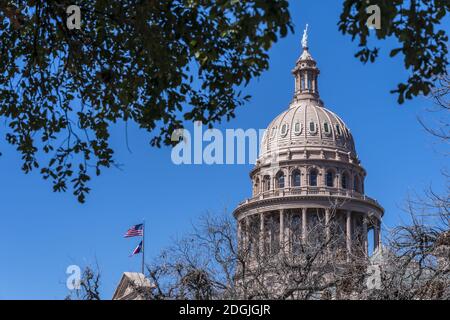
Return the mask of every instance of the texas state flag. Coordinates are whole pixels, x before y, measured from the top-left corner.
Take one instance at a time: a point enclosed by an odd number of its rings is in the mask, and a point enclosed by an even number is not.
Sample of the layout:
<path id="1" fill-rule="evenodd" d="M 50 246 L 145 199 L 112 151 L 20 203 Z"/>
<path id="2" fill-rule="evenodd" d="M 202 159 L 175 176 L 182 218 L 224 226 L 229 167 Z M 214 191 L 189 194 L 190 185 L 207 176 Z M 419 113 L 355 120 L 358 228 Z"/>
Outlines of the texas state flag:
<path id="1" fill-rule="evenodd" d="M 142 240 L 139 244 L 134 250 L 130 256 L 130 257 L 134 255 L 139 254 L 142 250 Z"/>

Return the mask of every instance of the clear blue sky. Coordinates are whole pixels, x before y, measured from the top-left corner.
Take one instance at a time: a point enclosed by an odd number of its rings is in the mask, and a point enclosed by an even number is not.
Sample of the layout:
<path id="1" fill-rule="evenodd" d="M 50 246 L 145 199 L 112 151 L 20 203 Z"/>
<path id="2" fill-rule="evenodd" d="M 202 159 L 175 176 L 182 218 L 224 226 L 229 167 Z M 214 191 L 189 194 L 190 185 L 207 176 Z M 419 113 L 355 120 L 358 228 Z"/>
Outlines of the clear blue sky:
<path id="1" fill-rule="evenodd" d="M 126 149 L 124 125 L 115 127 L 112 137 L 112 145 L 117 149 L 116 158 L 124 165 L 123 170 L 109 169 L 91 183 L 92 191 L 85 204 L 79 204 L 71 194 L 56 194 L 51 191 L 51 185 L 36 173 L 25 175 L 20 171 L 19 155 L 1 139 L 0 181 L 1 220 L 0 225 L 0 299 L 63 299 L 67 293 L 65 269 L 71 264 L 87 265 L 98 262 L 102 275 L 102 292 L 104 297 L 110 299 L 123 271 L 139 271 L 139 257 L 128 257 L 138 240 L 127 240 L 122 237 L 127 228 L 145 218 L 148 224 L 147 258 L 153 257 L 174 238 L 189 230 L 191 223 L 206 211 L 220 212 L 226 207 L 230 212 L 237 203 L 250 195 L 251 185 L 248 176 L 250 165 L 214 166 L 177 166 L 171 163 L 170 148 L 154 149 L 148 145 L 149 138 L 144 132 L 134 128 L 129 129 L 130 153 Z M 362 65 L 353 55 L 358 47 L 337 31 L 337 23 L 341 7 L 337 1 L 291 1 L 291 10 L 297 33 L 279 41 L 270 52 L 270 70 L 251 83 L 246 92 L 253 96 L 251 102 L 237 112 L 237 118 L 218 128 L 265 128 L 272 119 L 286 108 L 292 96 L 293 82 L 291 71 L 300 53 L 300 37 L 305 24 L 310 23 L 310 50 L 322 71 L 319 81 L 321 96 L 327 107 L 341 116 L 353 132 L 359 156 L 368 172 L 366 183 L 366 193 L 379 200 L 386 210 L 384 223 L 388 228 L 402 220 L 402 214 L 399 208 L 408 192 L 419 191 L 431 184 L 441 189 L 443 182 L 438 171 L 447 164 L 433 139 L 426 134 L 417 121 L 417 116 L 427 116 L 425 109 L 432 105 L 427 99 L 417 99 L 402 106 L 397 105 L 395 96 L 388 92 L 400 81 L 405 80 L 407 75 L 401 60 L 388 58 L 388 49 L 396 45 L 391 42 L 382 43 L 381 58 L 373 65 Z M 4 128 L 0 126 L 0 134 L 4 135 Z"/>

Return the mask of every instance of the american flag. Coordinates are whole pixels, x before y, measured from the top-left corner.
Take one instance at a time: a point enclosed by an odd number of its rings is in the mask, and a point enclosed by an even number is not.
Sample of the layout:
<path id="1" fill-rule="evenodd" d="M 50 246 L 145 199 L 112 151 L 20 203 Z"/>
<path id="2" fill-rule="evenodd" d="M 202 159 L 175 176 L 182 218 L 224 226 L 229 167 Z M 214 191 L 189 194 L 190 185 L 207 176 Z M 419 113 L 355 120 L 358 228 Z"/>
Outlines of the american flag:
<path id="1" fill-rule="evenodd" d="M 124 236 L 126 238 L 130 237 L 143 236 L 143 224 L 139 224 L 132 226 L 126 233 Z"/>
<path id="2" fill-rule="evenodd" d="M 135 248 L 130 256 L 130 257 L 134 255 L 139 254 L 142 250 L 142 243 L 143 245 L 142 240 L 136 248 Z"/>

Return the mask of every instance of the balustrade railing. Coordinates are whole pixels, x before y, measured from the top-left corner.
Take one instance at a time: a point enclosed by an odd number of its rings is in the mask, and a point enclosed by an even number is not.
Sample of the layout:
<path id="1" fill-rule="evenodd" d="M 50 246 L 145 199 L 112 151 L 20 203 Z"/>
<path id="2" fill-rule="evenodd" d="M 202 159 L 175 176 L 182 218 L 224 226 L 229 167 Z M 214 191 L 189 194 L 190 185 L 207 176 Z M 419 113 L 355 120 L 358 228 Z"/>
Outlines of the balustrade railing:
<path id="1" fill-rule="evenodd" d="M 376 200 L 358 192 L 353 190 L 340 189 L 336 188 L 328 187 L 314 187 L 306 186 L 304 187 L 291 187 L 281 188 L 265 191 L 258 194 L 251 198 L 244 201 L 239 204 L 239 206 L 248 203 L 268 198 L 301 195 L 315 195 L 332 196 L 336 196 L 352 198 L 361 199 L 372 203 L 376 205 L 379 205 Z"/>

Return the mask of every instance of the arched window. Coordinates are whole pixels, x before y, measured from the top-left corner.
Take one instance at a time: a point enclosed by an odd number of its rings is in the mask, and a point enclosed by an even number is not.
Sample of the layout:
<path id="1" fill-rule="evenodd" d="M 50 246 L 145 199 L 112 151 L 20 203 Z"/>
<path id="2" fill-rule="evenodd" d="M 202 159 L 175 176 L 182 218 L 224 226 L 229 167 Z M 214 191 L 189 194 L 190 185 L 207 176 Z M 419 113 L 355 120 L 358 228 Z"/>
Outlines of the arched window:
<path id="1" fill-rule="evenodd" d="M 292 174 L 292 183 L 293 187 L 300 187 L 301 185 L 301 174 L 299 170 L 295 170 Z"/>
<path id="2" fill-rule="evenodd" d="M 341 134 L 341 129 L 339 124 L 336 124 L 336 132 L 339 137 Z"/>
<path id="3" fill-rule="evenodd" d="M 255 195 L 259 193 L 259 179 L 257 178 L 255 179 L 254 188 L 254 193 Z"/>
<path id="4" fill-rule="evenodd" d="M 263 189 L 264 187 L 263 191 L 269 191 L 270 189 L 270 176 L 266 176 L 268 175 L 264 176 L 263 185 Z"/>
<path id="5" fill-rule="evenodd" d="M 318 173 L 316 169 L 312 169 L 310 172 L 309 177 L 309 185 L 312 186 L 317 186 L 317 177 Z"/>
<path id="6" fill-rule="evenodd" d="M 358 175 L 355 175 L 354 178 L 353 190 L 356 192 L 360 192 L 360 181 Z"/>
<path id="7" fill-rule="evenodd" d="M 329 187 L 334 187 L 334 175 L 332 171 L 330 169 L 328 172 L 327 170 L 326 179 L 326 186 Z"/>
<path id="8" fill-rule="evenodd" d="M 279 172 L 277 175 L 277 186 L 280 190 L 281 189 L 285 187 L 285 177 L 283 173 L 284 172 Z"/>
<path id="9" fill-rule="evenodd" d="M 348 187 L 348 176 L 345 172 L 342 176 L 341 181 L 341 185 L 343 189 L 347 189 Z"/>

